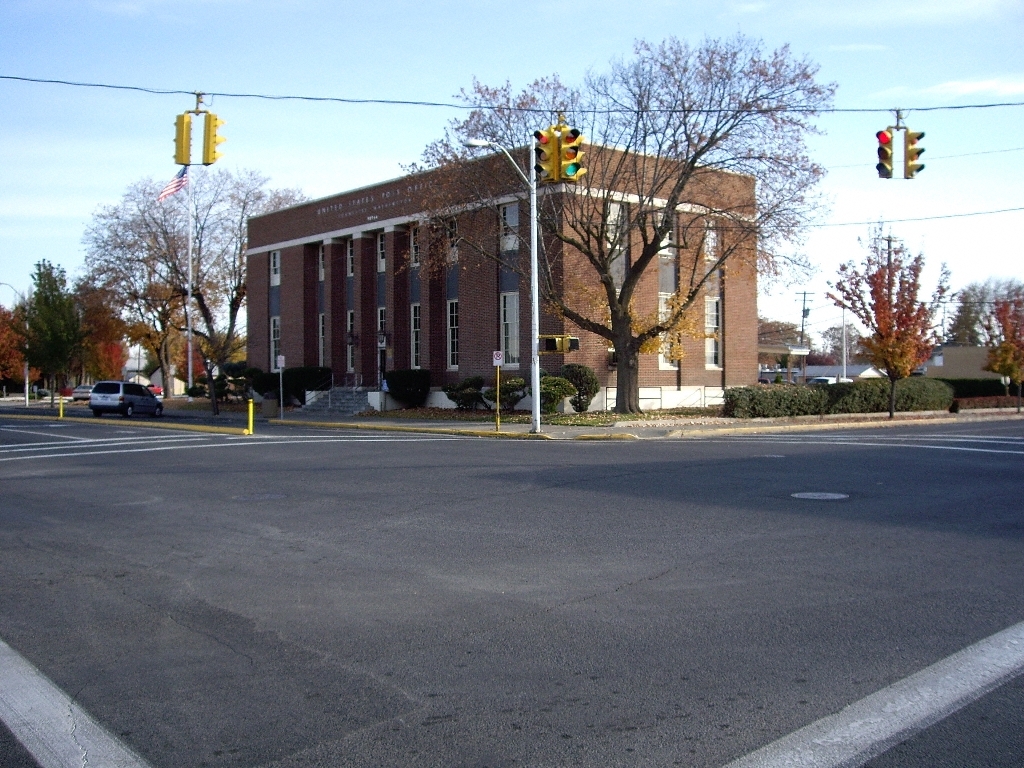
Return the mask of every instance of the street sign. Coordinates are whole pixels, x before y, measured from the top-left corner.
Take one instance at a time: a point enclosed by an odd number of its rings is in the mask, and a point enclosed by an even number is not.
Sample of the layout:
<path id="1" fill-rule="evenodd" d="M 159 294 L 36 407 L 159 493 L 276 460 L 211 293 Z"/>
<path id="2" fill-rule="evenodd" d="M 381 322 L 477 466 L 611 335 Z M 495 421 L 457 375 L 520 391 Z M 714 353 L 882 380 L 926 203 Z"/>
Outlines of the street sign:
<path id="1" fill-rule="evenodd" d="M 278 369 L 283 369 L 285 366 L 285 355 L 278 355 L 276 360 Z"/>
<path id="2" fill-rule="evenodd" d="M 499 367 L 503 365 L 503 360 L 504 354 L 502 350 L 492 352 L 493 358 L 493 366 Z"/>

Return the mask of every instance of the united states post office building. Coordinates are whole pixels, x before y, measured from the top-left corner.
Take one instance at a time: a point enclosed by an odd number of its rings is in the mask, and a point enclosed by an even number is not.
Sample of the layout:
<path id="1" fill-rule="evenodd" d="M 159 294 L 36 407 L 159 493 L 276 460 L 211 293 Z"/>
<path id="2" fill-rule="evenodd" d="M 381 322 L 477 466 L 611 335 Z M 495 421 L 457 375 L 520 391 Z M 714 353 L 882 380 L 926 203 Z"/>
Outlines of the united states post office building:
<path id="1" fill-rule="evenodd" d="M 442 224 L 452 237 L 438 238 L 425 204 L 435 172 L 428 171 L 293 206 L 248 221 L 248 363 L 265 370 L 276 370 L 278 356 L 283 354 L 286 367 L 319 365 L 332 368 L 336 386 L 378 387 L 381 369 L 429 369 L 434 390 L 428 404 L 451 406 L 439 388 L 474 375 L 494 379 L 493 352 L 504 352 L 503 375 L 530 377 L 530 280 L 501 262 L 529 264 L 529 202 L 510 194 L 505 204 L 474 210 L 468 207 Z M 752 266 L 726 269 L 711 279 L 694 311 L 701 314 L 705 331 L 686 343 L 683 359 L 677 363 L 657 353 L 641 355 L 639 375 L 641 406 L 644 410 L 719 403 L 725 387 L 755 383 L 757 375 L 756 273 Z M 595 371 L 603 387 L 590 408 L 612 408 L 615 399 L 616 361 L 606 340 L 580 330 L 541 307 L 541 333 L 580 336 L 580 351 L 541 357 L 542 368 L 556 374 L 565 362 L 585 363 Z M 655 309 L 684 266 L 664 263 L 647 270 L 636 299 Z M 476 250 L 460 247 L 457 232 L 468 227 L 493 237 L 500 260 L 483 257 Z M 430 248 L 445 248 L 445 269 L 426 269 Z M 564 259 L 564 272 L 572 268 L 572 258 Z"/>

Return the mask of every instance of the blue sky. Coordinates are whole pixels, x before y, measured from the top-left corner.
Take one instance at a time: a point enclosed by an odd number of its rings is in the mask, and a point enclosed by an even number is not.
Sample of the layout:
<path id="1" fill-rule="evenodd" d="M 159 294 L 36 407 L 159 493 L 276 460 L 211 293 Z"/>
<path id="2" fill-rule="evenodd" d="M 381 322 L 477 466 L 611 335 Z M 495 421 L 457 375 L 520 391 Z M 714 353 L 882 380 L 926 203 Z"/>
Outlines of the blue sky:
<path id="1" fill-rule="evenodd" d="M 822 80 L 838 83 L 836 107 L 877 109 L 1024 101 L 1024 3 L 1004 0 L 908 0 L 904 2 L 692 2 L 688 0 L 599 1 L 572 5 L 453 0 L 340 3 L 308 0 L 6 0 L 0 3 L 0 75 L 132 85 L 166 89 L 446 101 L 473 79 L 522 87 L 537 77 L 558 73 L 567 84 L 629 52 L 634 40 L 675 36 L 692 42 L 739 33 L 762 39 L 769 48 L 786 44 L 820 64 Z M 75 274 L 83 262 L 81 236 L 95 210 L 118 200 L 128 185 L 142 178 L 169 179 L 176 170 L 172 160 L 174 115 L 194 106 L 190 98 L 0 81 L 0 281 L 25 290 L 35 261 L 45 257 Z M 839 314 L 823 296 L 840 262 L 862 255 L 857 241 L 869 228 L 842 224 L 1024 207 L 1024 106 L 907 113 L 908 126 L 926 132 L 926 169 L 913 181 L 877 179 L 874 132 L 892 123 L 891 114 L 828 114 L 819 123 L 825 134 L 812 140 L 814 158 L 831 171 L 822 187 L 831 208 L 801 246 L 818 270 L 810 280 L 763 289 L 761 313 L 799 323 L 798 291 L 812 291 L 810 329 L 819 331 L 837 323 Z M 314 198 L 397 176 L 458 112 L 449 109 L 279 102 L 218 98 L 209 106 L 225 120 L 222 167 L 259 169 L 277 186 L 298 187 Z M 891 232 L 926 255 L 931 277 L 945 261 L 953 272 L 954 287 L 990 277 L 1022 277 L 1024 211 L 964 218 L 891 224 Z M 13 304 L 13 290 L 0 285 L 0 304 Z"/>

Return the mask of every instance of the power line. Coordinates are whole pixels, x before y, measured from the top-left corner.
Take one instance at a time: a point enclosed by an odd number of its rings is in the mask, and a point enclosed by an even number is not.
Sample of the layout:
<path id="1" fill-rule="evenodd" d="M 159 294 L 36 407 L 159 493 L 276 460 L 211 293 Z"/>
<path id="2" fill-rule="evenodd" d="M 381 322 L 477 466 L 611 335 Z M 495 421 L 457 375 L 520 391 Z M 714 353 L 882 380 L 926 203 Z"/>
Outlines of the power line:
<path id="1" fill-rule="evenodd" d="M 964 213 L 897 219 L 890 219 L 869 221 L 825 223 L 819 224 L 811 223 L 806 226 L 821 228 L 849 226 L 864 226 L 878 224 L 887 224 L 939 220 L 950 219 L 1024 211 L 1024 206 L 1012 208 Z"/>
<path id="2" fill-rule="evenodd" d="M 454 109 L 479 109 L 504 110 L 512 112 L 549 113 L 550 109 L 538 107 L 519 107 L 507 105 L 477 104 L 387 99 L 361 99 L 346 97 L 199 91 L 158 88 L 5 75 L 0 75 L 0 79 L 19 82 L 130 91 L 156 95 L 183 95 L 194 96 L 198 93 L 214 97 L 256 99 L 281 101 L 285 100 L 332 103 L 435 107 Z M 691 109 L 687 111 L 707 114 L 740 112 L 826 114 L 853 114 L 894 113 L 897 109 L 879 107 L 857 108 L 781 106 L 783 107 L 717 108 Z M 1024 106 L 1023 102 L 998 102 L 960 105 L 938 105 L 901 108 L 903 112 L 924 112 L 987 109 Z M 586 114 L 630 112 L 633 110 L 592 110 L 580 109 Z M 649 110 L 653 112 L 679 112 L 681 108 Z"/>
<path id="3" fill-rule="evenodd" d="M 1024 151 L 1024 147 L 1011 148 L 985 151 L 953 155 L 937 156 L 929 157 L 929 162 L 936 160 L 978 156 L 983 155 Z M 829 166 L 829 170 L 856 168 L 875 167 L 868 163 L 856 163 L 858 164 L 838 165 Z"/>

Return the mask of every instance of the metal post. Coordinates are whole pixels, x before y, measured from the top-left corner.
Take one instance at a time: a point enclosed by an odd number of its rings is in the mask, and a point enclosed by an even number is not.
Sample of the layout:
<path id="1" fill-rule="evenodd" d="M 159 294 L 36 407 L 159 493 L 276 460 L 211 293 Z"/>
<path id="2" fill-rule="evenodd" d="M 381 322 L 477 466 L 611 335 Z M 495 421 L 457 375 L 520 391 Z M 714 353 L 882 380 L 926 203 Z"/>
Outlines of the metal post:
<path id="1" fill-rule="evenodd" d="M 283 374 L 284 366 L 279 364 L 279 407 L 280 419 L 284 420 L 284 399 Z"/>
<path id="2" fill-rule="evenodd" d="M 537 175 L 534 160 L 536 141 L 531 135 L 528 163 L 530 167 L 529 185 L 530 195 L 531 241 L 531 380 L 532 402 L 531 433 L 541 433 L 539 338 L 539 287 L 538 264 L 538 230 Z"/>
<path id="3" fill-rule="evenodd" d="M 845 319 L 845 306 L 843 306 L 842 311 L 842 373 L 841 375 L 843 379 L 847 378 L 847 331 Z"/>
<path id="4" fill-rule="evenodd" d="M 496 427 L 496 432 L 500 432 L 500 409 L 501 407 L 500 392 L 501 366 L 496 366 L 496 398 L 495 405 Z"/>
<path id="5" fill-rule="evenodd" d="M 254 435 L 254 400 L 250 391 L 250 396 L 248 402 L 248 424 L 247 435 Z"/>
<path id="6" fill-rule="evenodd" d="M 192 179 L 189 177 L 188 190 L 188 242 L 187 246 L 188 258 L 187 300 L 185 311 L 187 326 L 187 354 L 188 400 L 192 402 L 191 390 L 193 386 L 193 332 L 191 306 L 193 287 L 193 265 L 194 231 L 193 217 L 194 195 Z"/>

